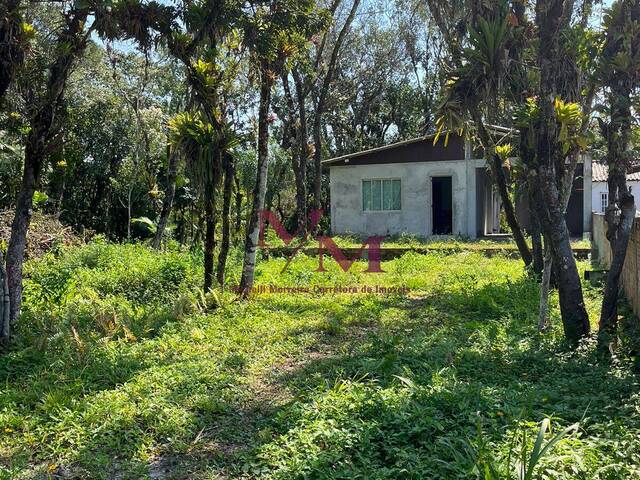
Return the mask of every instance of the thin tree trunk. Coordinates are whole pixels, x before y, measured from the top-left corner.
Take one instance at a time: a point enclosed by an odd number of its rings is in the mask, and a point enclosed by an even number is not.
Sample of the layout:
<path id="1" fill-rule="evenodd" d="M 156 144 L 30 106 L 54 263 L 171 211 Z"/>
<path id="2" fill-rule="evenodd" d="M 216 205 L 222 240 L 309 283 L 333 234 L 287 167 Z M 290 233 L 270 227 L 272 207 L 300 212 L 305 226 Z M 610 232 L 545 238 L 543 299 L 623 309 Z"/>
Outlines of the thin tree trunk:
<path id="1" fill-rule="evenodd" d="M 20 312 L 22 296 L 22 275 L 27 239 L 27 234 L 30 224 L 32 213 L 32 202 L 44 158 L 44 139 L 34 132 L 30 136 L 25 153 L 25 159 L 22 183 L 17 199 L 14 219 L 12 224 L 11 235 L 7 251 L 7 275 L 10 298 L 10 322 L 14 324 Z"/>
<path id="2" fill-rule="evenodd" d="M 495 143 L 486 128 L 479 110 L 476 106 L 471 111 L 478 133 L 483 148 L 495 182 L 502 202 L 507 222 L 512 232 L 512 235 L 522 258 L 526 266 L 530 265 L 533 261 L 532 255 L 521 228 L 516 215 L 515 210 L 510 194 L 506 175 L 503 168 L 502 160 L 495 152 Z"/>
<path id="3" fill-rule="evenodd" d="M 264 204 L 267 187 L 268 167 L 268 149 L 269 133 L 268 116 L 271 100 L 272 81 L 269 77 L 270 73 L 266 65 L 261 65 L 261 81 L 260 100 L 258 124 L 257 175 L 254 191 L 251 214 L 247 225 L 244 258 L 240 287 L 242 297 L 247 298 L 253 288 L 255 271 L 257 247 L 260 227 L 259 216 Z"/>
<path id="4" fill-rule="evenodd" d="M 553 267 L 553 259 L 550 242 L 545 242 L 546 248 L 544 254 L 542 275 L 541 284 L 541 288 L 539 308 L 539 312 L 538 331 L 543 331 L 549 324 L 549 306 L 548 301 L 550 288 L 550 284 Z"/>
<path id="5" fill-rule="evenodd" d="M 213 284 L 214 261 L 215 239 L 216 216 L 215 197 L 215 185 L 208 180 L 205 187 L 205 222 L 206 228 L 204 250 L 204 292 L 210 291 Z"/>
<path id="6" fill-rule="evenodd" d="M 521 228 L 516 215 L 515 210 L 509 191 L 506 175 L 504 171 L 500 157 L 494 153 L 490 153 L 492 158 L 490 161 L 498 189 L 502 202 L 506 220 L 511 230 L 515 242 L 522 258 L 526 266 L 530 265 L 533 261 L 532 255 Z"/>
<path id="7" fill-rule="evenodd" d="M 132 183 L 129 187 L 127 194 L 127 240 L 131 241 L 131 232 L 132 212 L 132 205 L 133 187 Z"/>
<path id="8" fill-rule="evenodd" d="M 161 212 L 158 222 L 157 229 L 152 245 L 156 249 L 161 249 L 162 241 L 168 222 L 174 202 L 176 189 L 176 183 L 179 159 L 177 149 L 171 149 L 168 156 L 167 181 L 166 189 Z"/>
<path id="9" fill-rule="evenodd" d="M 296 147 L 292 155 L 292 164 L 294 172 L 296 191 L 296 223 L 301 234 L 305 234 L 307 221 L 307 185 L 306 181 L 307 173 L 308 149 L 308 131 L 305 100 L 306 96 L 302 78 L 295 68 L 292 72 L 294 79 L 298 110 L 298 124 L 296 130 Z M 288 101 L 292 119 L 294 119 L 293 111 L 294 107 L 293 101 L 290 93 L 288 93 Z M 287 82 L 286 90 L 288 90 L 288 80 Z"/>
<path id="10" fill-rule="evenodd" d="M 63 175 L 62 182 L 60 189 L 59 195 L 56 204 L 56 208 L 54 214 L 55 218 L 59 220 L 62 212 L 62 207 L 64 199 L 64 196 L 66 188 L 66 171 Z"/>
<path id="11" fill-rule="evenodd" d="M 10 321 L 10 301 L 7 277 L 2 251 L 0 251 L 0 344 L 6 344 L 9 342 L 11 334 Z"/>
<path id="12" fill-rule="evenodd" d="M 16 203 L 16 209 L 7 254 L 7 274 L 11 305 L 10 312 L 10 321 L 14 324 L 20 312 L 22 291 L 22 276 L 27 234 L 31 218 L 33 197 L 50 142 L 60 130 L 54 123 L 55 116 L 59 109 L 66 83 L 74 61 L 85 49 L 88 35 L 84 28 L 88 15 L 88 10 L 84 9 L 73 10 L 65 19 L 66 23 L 65 29 L 60 35 L 57 41 L 59 54 L 49 68 L 50 73 L 44 98 L 34 107 L 30 122 L 31 129 L 26 142 L 23 179 Z"/>
<path id="13" fill-rule="evenodd" d="M 339 33 L 331 55 L 326 75 L 322 83 L 319 96 L 316 104 L 313 128 L 313 135 L 315 148 L 314 155 L 314 208 L 317 210 L 321 208 L 322 204 L 321 194 L 322 190 L 322 116 L 326 107 L 326 102 L 330 85 L 333 79 L 340 49 L 354 19 L 361 0 L 354 0 L 348 17 Z"/>
<path id="14" fill-rule="evenodd" d="M 235 194 L 235 205 L 236 217 L 234 237 L 238 240 L 240 238 L 242 223 L 242 202 L 243 198 L 241 186 L 239 179 L 236 172 L 234 172 Z"/>
<path id="15" fill-rule="evenodd" d="M 321 207 L 322 181 L 322 146 L 321 123 L 321 118 L 323 110 L 319 103 L 316 107 L 316 117 L 314 120 L 313 128 L 314 148 L 314 188 L 313 207 L 316 211 Z"/>
<path id="16" fill-rule="evenodd" d="M 223 197 L 222 222 L 222 235 L 220 251 L 218 256 L 217 275 L 217 281 L 222 286 L 224 285 L 226 264 L 230 245 L 231 201 L 234 176 L 234 169 L 233 160 L 230 155 L 226 155 L 224 162 L 224 174 Z"/>
<path id="17" fill-rule="evenodd" d="M 543 272 L 544 268 L 544 249 L 542 239 L 541 228 L 540 221 L 534 209 L 530 207 L 529 209 L 529 213 L 531 225 L 531 232 L 530 232 L 532 244 L 533 268 L 534 275 L 540 276 Z M 533 197 L 531 194 L 530 198 L 532 201 Z"/>

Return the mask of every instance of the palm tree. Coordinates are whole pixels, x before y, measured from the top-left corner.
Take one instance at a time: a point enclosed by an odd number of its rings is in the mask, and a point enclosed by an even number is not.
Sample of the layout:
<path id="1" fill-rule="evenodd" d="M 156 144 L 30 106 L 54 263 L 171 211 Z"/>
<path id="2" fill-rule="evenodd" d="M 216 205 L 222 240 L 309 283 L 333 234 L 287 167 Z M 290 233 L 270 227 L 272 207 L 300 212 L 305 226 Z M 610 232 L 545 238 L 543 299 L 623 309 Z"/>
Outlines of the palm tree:
<path id="1" fill-rule="evenodd" d="M 219 120 L 215 127 L 205 119 L 203 113 L 187 113 L 178 114 L 170 123 L 170 140 L 172 147 L 181 151 L 186 161 L 186 170 L 204 205 L 204 210 L 206 229 L 204 251 L 204 288 L 205 292 L 210 290 L 213 284 L 213 272 L 215 241 L 215 229 L 217 221 L 216 210 L 216 196 L 221 180 L 228 169 L 225 164 L 231 161 L 233 150 L 240 145 L 241 139 L 230 124 Z"/>

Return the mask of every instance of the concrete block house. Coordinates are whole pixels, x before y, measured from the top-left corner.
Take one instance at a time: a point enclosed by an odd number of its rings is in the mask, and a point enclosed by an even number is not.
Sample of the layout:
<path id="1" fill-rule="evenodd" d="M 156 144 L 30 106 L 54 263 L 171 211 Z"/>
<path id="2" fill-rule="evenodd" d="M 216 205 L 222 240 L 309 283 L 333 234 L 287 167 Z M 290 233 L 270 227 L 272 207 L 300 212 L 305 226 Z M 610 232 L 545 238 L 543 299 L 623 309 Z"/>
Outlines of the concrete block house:
<path id="1" fill-rule="evenodd" d="M 452 133 L 446 147 L 442 138 L 434 145 L 432 136 L 422 137 L 323 161 L 323 169 L 329 173 L 330 185 L 331 228 L 334 235 L 353 234 L 361 236 L 409 234 L 425 238 L 444 235 L 458 235 L 470 238 L 477 238 L 500 232 L 500 198 L 493 185 L 486 161 L 478 151 L 473 148 L 470 141 Z M 586 169 L 581 162 L 577 173 L 567 218 L 572 235 L 579 236 L 590 230 L 591 206 L 591 161 Z M 508 128 L 492 127 L 492 134 L 503 136 L 510 134 Z M 527 208 L 518 208 L 519 213 L 526 212 Z"/>

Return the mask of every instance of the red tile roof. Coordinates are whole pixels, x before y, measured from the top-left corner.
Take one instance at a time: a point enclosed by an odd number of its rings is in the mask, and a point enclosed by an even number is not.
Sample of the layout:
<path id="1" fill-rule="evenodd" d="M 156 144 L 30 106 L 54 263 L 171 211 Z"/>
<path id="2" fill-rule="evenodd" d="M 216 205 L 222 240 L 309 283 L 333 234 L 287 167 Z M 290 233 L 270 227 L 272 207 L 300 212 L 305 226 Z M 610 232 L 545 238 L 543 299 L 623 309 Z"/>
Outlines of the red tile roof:
<path id="1" fill-rule="evenodd" d="M 608 165 L 594 162 L 592 164 L 592 182 L 607 182 L 608 178 Z M 638 172 L 631 173 L 627 175 L 627 181 L 640 181 L 640 171 L 636 171 Z"/>

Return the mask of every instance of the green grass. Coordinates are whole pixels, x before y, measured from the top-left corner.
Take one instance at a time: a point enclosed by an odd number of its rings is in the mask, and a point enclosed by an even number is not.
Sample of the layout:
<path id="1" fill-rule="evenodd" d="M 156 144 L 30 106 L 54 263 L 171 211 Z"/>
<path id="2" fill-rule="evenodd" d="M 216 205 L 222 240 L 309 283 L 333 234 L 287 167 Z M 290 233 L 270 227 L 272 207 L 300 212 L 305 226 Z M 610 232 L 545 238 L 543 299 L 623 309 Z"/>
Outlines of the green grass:
<path id="1" fill-rule="evenodd" d="M 382 248 L 399 248 L 418 249 L 422 248 L 452 250 L 460 251 L 467 250 L 497 249 L 502 250 L 517 250 L 517 246 L 510 236 L 496 236 L 492 238 L 471 239 L 460 236 L 425 238 L 407 234 L 386 236 L 382 243 Z M 357 248 L 361 247 L 363 239 L 356 235 L 332 236 L 338 246 L 345 248 Z M 269 229 L 266 234 L 265 242 L 270 247 L 285 247 L 284 243 L 273 230 Z M 574 239 L 570 242 L 573 248 L 591 248 L 591 240 L 581 239 Z M 317 247 L 317 241 L 311 239 L 306 242 L 307 247 Z M 530 237 L 527 241 L 531 247 Z"/>
<path id="2" fill-rule="evenodd" d="M 500 256 L 488 258 L 472 252 L 420 255 L 413 253 L 383 264 L 384 274 L 364 274 L 361 262 L 345 273 L 331 260 L 324 261 L 329 272 L 316 273 L 317 259 L 300 256 L 282 273 L 283 259 L 260 262 L 257 284 L 309 288 L 312 293 L 257 295 L 251 303 L 237 302 L 231 293 L 200 294 L 200 256 L 178 251 L 158 254 L 144 247 L 94 243 L 28 264 L 25 309 L 19 329 L 20 343 L 0 358 L 0 478 L 154 478 L 199 479 L 240 478 L 299 479 L 448 479 L 485 478 L 481 472 L 494 470 L 505 479 L 520 457 L 529 458 L 541 420 L 551 417 L 552 430 L 546 441 L 563 428 L 579 421 L 579 429 L 562 438 L 535 469 L 533 478 L 625 479 L 640 476 L 640 392 L 636 358 L 623 352 L 634 348 L 626 340 L 613 362 L 600 361 L 591 340 L 572 352 L 563 345 L 555 296 L 552 300 L 554 331 L 541 337 L 535 330 L 538 286 L 524 274 L 520 262 Z M 407 286 L 408 295 L 313 293 L 337 285 L 343 287 Z M 585 285 L 588 308 L 595 322 L 601 294 L 597 290 Z M 233 252 L 230 284 L 237 282 L 240 254 Z M 633 321 L 625 323 L 626 339 L 637 335 Z"/>
<path id="3" fill-rule="evenodd" d="M 456 249 L 460 250 L 489 249 L 496 248 L 517 250 L 517 246 L 511 237 L 507 236 L 498 236 L 494 238 L 469 239 L 464 237 L 455 237 L 431 238 L 427 239 L 410 235 L 395 235 L 385 239 L 382 245 L 387 248 L 413 248 Z M 344 247 L 359 247 L 362 243 L 360 238 L 356 236 L 345 236 L 341 237 L 334 237 L 335 242 Z M 588 240 L 581 240 L 575 239 L 571 241 L 572 248 L 590 248 L 592 243 Z M 531 248 L 531 242 L 528 238 L 528 243 Z"/>

